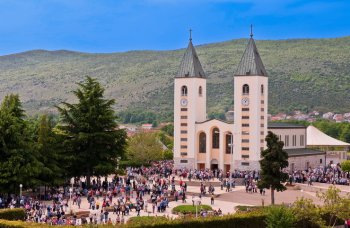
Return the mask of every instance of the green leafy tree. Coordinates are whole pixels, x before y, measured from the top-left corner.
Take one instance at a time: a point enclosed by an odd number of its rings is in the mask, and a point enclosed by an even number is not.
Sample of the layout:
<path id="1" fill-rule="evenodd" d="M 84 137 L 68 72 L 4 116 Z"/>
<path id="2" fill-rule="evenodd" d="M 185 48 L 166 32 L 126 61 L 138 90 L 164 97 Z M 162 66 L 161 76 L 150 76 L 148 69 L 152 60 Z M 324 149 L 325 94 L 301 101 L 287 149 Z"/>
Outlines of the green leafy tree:
<path id="1" fill-rule="evenodd" d="M 296 220 L 297 222 L 296 218 L 291 209 L 287 208 L 283 206 L 273 206 L 269 208 L 268 207 L 268 211 L 266 219 L 267 228 L 282 228 L 280 227 L 286 228 L 290 228 L 294 227 Z"/>
<path id="2" fill-rule="evenodd" d="M 128 143 L 127 154 L 127 159 L 134 163 L 138 165 L 149 165 L 151 161 L 155 161 L 162 160 L 164 155 L 163 154 L 163 150 L 162 145 L 159 139 L 155 133 L 149 133 L 143 132 L 137 134 L 129 139 Z"/>
<path id="3" fill-rule="evenodd" d="M 261 172 L 261 178 L 259 182 L 259 188 L 264 188 L 271 189 L 271 203 L 273 206 L 275 202 L 274 191 L 283 191 L 287 189 L 282 183 L 288 180 L 288 174 L 282 171 L 284 168 L 288 167 L 288 156 L 287 152 L 283 150 L 284 143 L 278 139 L 277 135 L 269 131 L 267 136 L 266 136 L 265 140 L 267 144 L 267 149 L 263 150 L 261 154 L 263 158 L 260 160 Z"/>
<path id="4" fill-rule="evenodd" d="M 161 128 L 161 130 L 170 136 L 174 136 L 174 126 L 173 124 L 169 124 L 164 126 Z"/>
<path id="5" fill-rule="evenodd" d="M 350 172 L 350 160 L 346 160 L 342 162 L 341 165 L 341 169 L 346 172 Z"/>
<path id="6" fill-rule="evenodd" d="M 311 223 L 318 225 L 319 227 L 323 227 L 325 226 L 324 222 L 321 217 L 320 208 L 315 205 L 311 199 L 308 199 L 303 197 L 298 199 L 293 203 L 292 208 L 291 208 L 298 222 L 298 226 L 296 227 L 307 227 Z"/>
<path id="7" fill-rule="evenodd" d="M 61 122 L 59 128 L 65 136 L 64 144 L 67 149 L 67 153 L 69 164 L 69 168 L 71 176 L 86 176 L 88 185 L 90 185 L 90 180 L 92 175 L 99 176 L 107 175 L 115 171 L 117 164 L 117 158 L 123 156 L 126 143 L 126 133 L 123 129 L 118 129 L 117 118 L 112 107 L 115 102 L 114 100 L 108 100 L 104 98 L 104 88 L 94 78 L 88 77 L 84 82 L 78 83 L 79 88 L 73 92 L 78 100 L 77 104 L 63 103 L 63 107 L 57 107 L 61 116 Z"/>
<path id="8" fill-rule="evenodd" d="M 48 186 L 53 186 L 62 184 L 64 181 L 64 174 L 67 172 L 63 169 L 64 167 L 64 159 L 62 155 L 63 148 L 62 147 L 60 136 L 54 133 L 53 123 L 50 120 L 46 114 L 40 117 L 37 135 L 37 146 L 39 154 L 39 159 L 41 163 L 45 164 L 45 167 L 43 168 L 39 177 L 43 185 Z"/>
<path id="9" fill-rule="evenodd" d="M 37 186 L 40 182 L 38 178 L 39 175 L 44 166 L 38 160 L 38 154 L 28 128 L 28 124 L 24 119 L 25 115 L 18 95 L 11 94 L 5 97 L 0 108 L 0 191 L 2 192 L 11 193 L 18 192 L 20 183 L 25 188 L 29 188 Z"/>
<path id="10" fill-rule="evenodd" d="M 340 189 L 339 189 L 334 186 L 330 186 L 325 192 L 317 192 L 317 196 L 323 203 L 323 208 L 322 206 L 323 214 L 324 214 L 330 217 L 327 222 L 327 224 L 334 227 L 340 219 L 346 220 L 346 219 L 350 218 L 350 200 L 349 195 L 345 196 L 341 196 L 340 193 Z"/>

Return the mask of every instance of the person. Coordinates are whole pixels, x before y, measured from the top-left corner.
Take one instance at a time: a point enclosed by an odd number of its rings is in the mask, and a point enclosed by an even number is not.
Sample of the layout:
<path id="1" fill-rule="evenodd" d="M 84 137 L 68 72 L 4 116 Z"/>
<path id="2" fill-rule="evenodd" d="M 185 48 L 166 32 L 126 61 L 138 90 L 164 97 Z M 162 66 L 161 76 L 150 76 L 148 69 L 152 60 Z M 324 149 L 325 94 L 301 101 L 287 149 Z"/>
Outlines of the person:
<path id="1" fill-rule="evenodd" d="M 182 194 L 182 202 L 185 203 L 186 201 L 186 196 L 184 191 Z"/>
<path id="2" fill-rule="evenodd" d="M 215 204 L 214 203 L 214 193 L 212 193 L 211 198 L 211 205 Z"/>
<path id="3" fill-rule="evenodd" d="M 136 207 L 137 215 L 138 216 L 140 216 L 140 212 L 141 208 L 139 204 L 138 203 Z"/>

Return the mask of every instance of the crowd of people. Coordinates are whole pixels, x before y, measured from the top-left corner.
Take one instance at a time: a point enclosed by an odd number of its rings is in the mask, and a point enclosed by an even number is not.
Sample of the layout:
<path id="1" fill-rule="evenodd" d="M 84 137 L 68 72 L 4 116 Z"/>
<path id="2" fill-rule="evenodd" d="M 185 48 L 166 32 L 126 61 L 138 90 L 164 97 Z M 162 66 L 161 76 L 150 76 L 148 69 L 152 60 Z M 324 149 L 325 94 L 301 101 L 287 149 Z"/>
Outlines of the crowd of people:
<path id="1" fill-rule="evenodd" d="M 309 186 L 310 185 L 314 182 L 342 185 L 349 185 L 350 173 L 342 171 L 341 168 L 340 164 L 330 164 L 324 168 L 319 168 L 321 167 L 311 169 L 294 171 L 290 173 L 289 178 L 289 182 L 292 183 L 292 182 L 299 183 L 303 183 L 307 182 Z"/>
<path id="2" fill-rule="evenodd" d="M 90 189 L 83 180 L 77 180 L 71 191 L 69 186 L 58 189 L 52 189 L 46 193 L 44 197 L 45 201 L 41 201 L 39 197 L 29 196 L 14 196 L 0 197 L 0 208 L 9 207 L 9 208 L 22 207 L 26 210 L 28 221 L 53 225 L 107 224 L 124 224 L 128 215 L 140 216 L 141 211 L 150 214 L 167 212 L 170 201 L 180 201 L 187 204 L 187 181 L 199 181 L 200 198 L 204 196 L 210 197 L 210 202 L 214 205 L 215 191 L 214 185 L 205 181 L 218 181 L 222 191 L 225 187 L 227 193 L 237 185 L 236 180 L 240 179 L 245 186 L 247 193 L 256 193 L 265 194 L 265 189 L 259 189 L 257 184 L 261 173 L 254 171 L 241 171 L 225 172 L 221 170 L 175 169 L 172 161 L 158 161 L 147 167 L 130 167 L 126 169 L 126 176 L 116 176 L 111 180 L 97 178 L 93 179 Z M 304 183 L 312 184 L 314 182 L 349 185 L 349 173 L 343 172 L 339 165 L 330 165 L 325 168 L 317 168 L 290 172 L 289 177 L 289 182 Z M 87 199 L 88 208 L 81 208 L 83 199 Z M 222 215 L 221 209 L 209 213 L 216 215 Z M 201 210 L 200 215 L 206 217 L 209 212 Z M 71 211 L 72 205 L 81 210 Z"/>

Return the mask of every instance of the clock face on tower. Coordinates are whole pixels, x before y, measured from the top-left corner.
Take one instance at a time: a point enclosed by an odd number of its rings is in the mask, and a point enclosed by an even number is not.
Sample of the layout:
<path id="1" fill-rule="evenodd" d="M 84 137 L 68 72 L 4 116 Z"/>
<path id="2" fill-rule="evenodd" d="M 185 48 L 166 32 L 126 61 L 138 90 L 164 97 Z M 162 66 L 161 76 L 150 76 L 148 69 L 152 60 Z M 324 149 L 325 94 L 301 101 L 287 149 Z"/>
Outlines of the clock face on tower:
<path id="1" fill-rule="evenodd" d="M 182 100 L 181 98 L 181 106 L 185 107 L 185 105 L 186 107 L 188 103 L 187 99 L 183 98 Z"/>
<path id="2" fill-rule="evenodd" d="M 242 99 L 242 105 L 244 106 L 248 106 L 249 104 L 249 99 L 246 97 Z"/>

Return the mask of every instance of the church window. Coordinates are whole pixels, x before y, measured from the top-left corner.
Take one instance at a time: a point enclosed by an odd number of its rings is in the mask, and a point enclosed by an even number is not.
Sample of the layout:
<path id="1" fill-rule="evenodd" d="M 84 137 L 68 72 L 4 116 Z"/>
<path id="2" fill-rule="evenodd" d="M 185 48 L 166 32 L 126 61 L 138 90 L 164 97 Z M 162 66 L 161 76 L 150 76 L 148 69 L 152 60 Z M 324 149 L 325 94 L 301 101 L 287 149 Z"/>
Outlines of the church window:
<path id="1" fill-rule="evenodd" d="M 289 145 L 289 135 L 285 135 L 285 142 L 284 142 L 286 147 L 290 146 Z"/>
<path id="2" fill-rule="evenodd" d="M 181 111 L 187 111 L 189 109 L 185 108 L 181 108 Z"/>
<path id="3" fill-rule="evenodd" d="M 183 96 L 187 96 L 188 90 L 187 92 L 187 87 L 186 86 L 182 86 L 181 91 L 181 95 Z"/>
<path id="4" fill-rule="evenodd" d="M 187 119 L 187 116 L 181 116 L 181 119 Z"/>
<path id="5" fill-rule="evenodd" d="M 249 108 L 242 108 L 242 111 L 249 111 Z"/>
<path id="6" fill-rule="evenodd" d="M 249 124 L 242 124 L 242 127 L 249 127 Z"/>
<path id="7" fill-rule="evenodd" d="M 300 146 L 304 146 L 304 135 L 300 135 Z"/>
<path id="8" fill-rule="evenodd" d="M 199 90 L 199 96 L 202 96 L 202 87 L 200 85 Z"/>
<path id="9" fill-rule="evenodd" d="M 181 149 L 187 149 L 187 145 L 181 145 Z"/>
<path id="10" fill-rule="evenodd" d="M 199 153 L 206 153 L 206 134 L 203 132 L 202 131 L 199 135 Z"/>
<path id="11" fill-rule="evenodd" d="M 246 84 L 244 84 L 243 87 L 243 95 L 248 95 L 249 93 L 249 86 Z"/>
<path id="12" fill-rule="evenodd" d="M 181 123 L 181 126 L 187 126 L 187 123 Z"/>
<path id="13" fill-rule="evenodd" d="M 249 116 L 242 116 L 242 119 L 249 119 Z"/>
<path id="14" fill-rule="evenodd" d="M 232 152 L 233 150 L 232 135 L 233 134 L 226 134 L 226 154 L 231 154 L 231 150 Z"/>
<path id="15" fill-rule="evenodd" d="M 261 85 L 261 94 L 264 94 L 264 87 L 265 86 Z"/>
<path id="16" fill-rule="evenodd" d="M 181 141 L 185 142 L 186 140 L 187 142 L 187 138 L 181 138 Z"/>
<path id="17" fill-rule="evenodd" d="M 181 134 L 187 134 L 187 130 L 181 130 Z"/>
<path id="18" fill-rule="evenodd" d="M 217 149 L 219 148 L 219 139 L 220 133 L 218 128 L 214 128 L 212 131 L 212 148 Z"/>
<path id="19" fill-rule="evenodd" d="M 249 147 L 242 147 L 242 150 L 247 151 L 249 151 Z"/>

